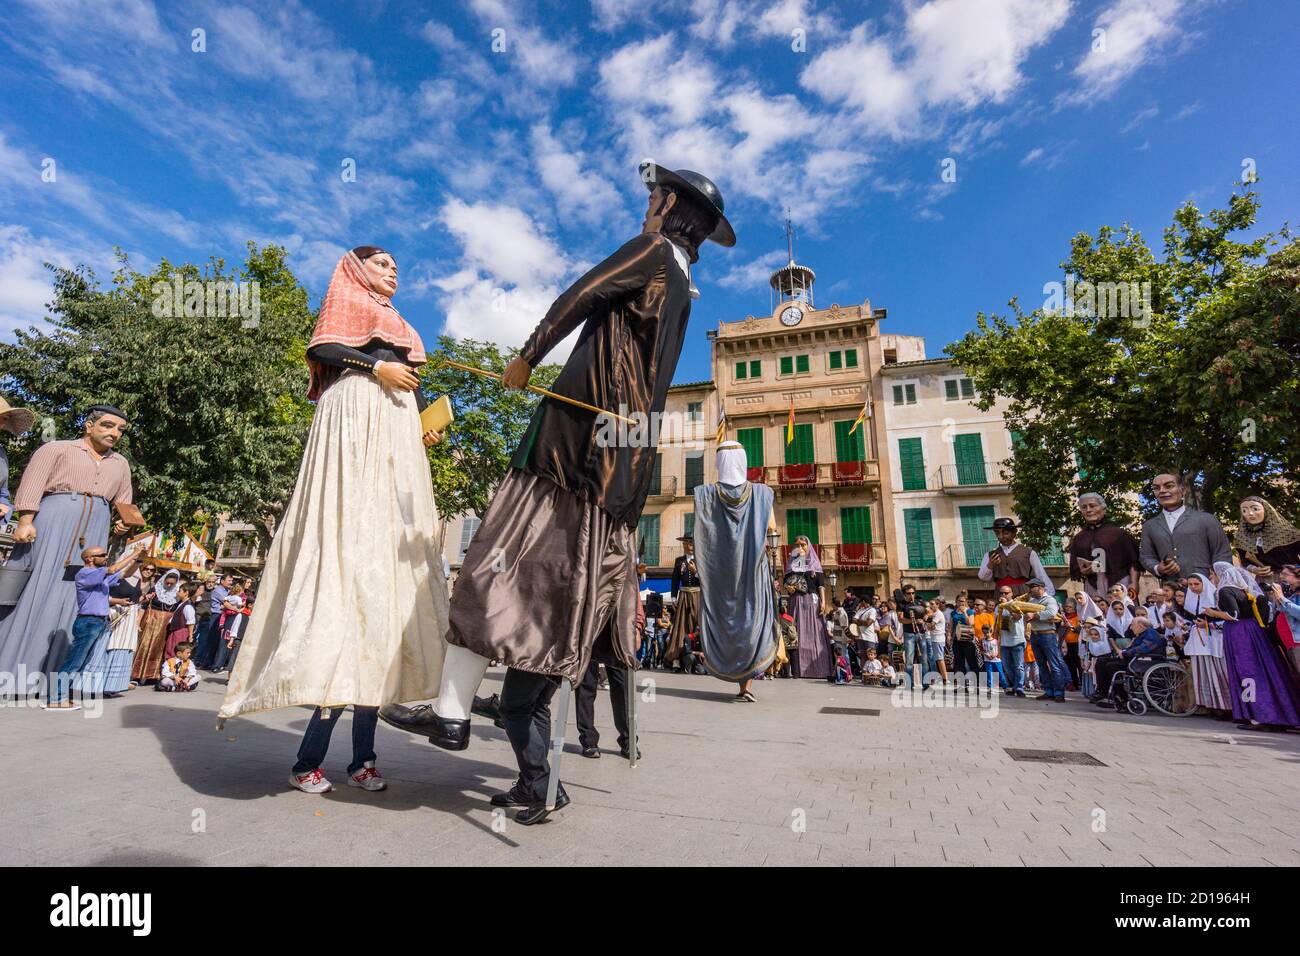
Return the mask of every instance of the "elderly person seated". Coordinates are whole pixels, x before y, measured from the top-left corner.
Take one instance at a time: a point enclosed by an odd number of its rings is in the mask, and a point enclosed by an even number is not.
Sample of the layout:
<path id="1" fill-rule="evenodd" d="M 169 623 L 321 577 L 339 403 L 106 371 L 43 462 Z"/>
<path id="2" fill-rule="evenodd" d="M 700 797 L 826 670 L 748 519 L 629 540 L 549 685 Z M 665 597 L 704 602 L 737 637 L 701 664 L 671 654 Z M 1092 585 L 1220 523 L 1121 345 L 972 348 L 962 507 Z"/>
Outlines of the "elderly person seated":
<path id="1" fill-rule="evenodd" d="M 1100 707 L 1114 708 L 1114 677 L 1136 659 L 1141 658 L 1163 659 L 1166 653 L 1166 640 L 1164 634 L 1156 628 L 1144 613 L 1139 613 L 1133 619 L 1128 628 L 1134 639 L 1131 645 L 1108 658 L 1100 659 L 1096 662 L 1097 692 L 1102 698 L 1093 702 Z"/>

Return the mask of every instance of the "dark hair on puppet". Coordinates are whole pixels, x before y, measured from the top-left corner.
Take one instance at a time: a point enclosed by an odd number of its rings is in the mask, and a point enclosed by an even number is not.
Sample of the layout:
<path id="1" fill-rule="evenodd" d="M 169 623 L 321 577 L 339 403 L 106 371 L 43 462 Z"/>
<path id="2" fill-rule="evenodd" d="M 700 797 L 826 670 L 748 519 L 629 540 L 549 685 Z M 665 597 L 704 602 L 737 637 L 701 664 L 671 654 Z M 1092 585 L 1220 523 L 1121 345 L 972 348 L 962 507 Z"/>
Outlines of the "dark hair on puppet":
<path id="1" fill-rule="evenodd" d="M 688 254 L 690 262 L 698 262 L 698 247 L 716 230 L 719 220 L 718 214 L 695 200 L 687 192 L 677 190 L 671 185 L 660 183 L 659 188 L 664 194 L 673 193 L 676 197 L 676 201 L 671 209 L 664 215 L 661 233 L 678 245 Z"/>
<path id="2" fill-rule="evenodd" d="M 354 247 L 351 251 L 359 260 L 363 261 L 377 254 L 387 254 L 391 256 L 391 253 L 381 247 L 370 245 L 361 245 L 363 246 Z"/>

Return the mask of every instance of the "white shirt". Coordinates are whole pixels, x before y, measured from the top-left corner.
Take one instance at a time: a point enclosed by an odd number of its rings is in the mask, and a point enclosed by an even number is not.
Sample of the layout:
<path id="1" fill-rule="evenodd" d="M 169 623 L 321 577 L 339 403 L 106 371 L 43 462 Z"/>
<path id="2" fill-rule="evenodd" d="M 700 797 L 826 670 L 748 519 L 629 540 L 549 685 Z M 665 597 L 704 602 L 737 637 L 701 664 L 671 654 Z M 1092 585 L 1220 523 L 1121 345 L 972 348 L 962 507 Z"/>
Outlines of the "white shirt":
<path id="1" fill-rule="evenodd" d="M 1176 524 L 1186 509 L 1185 504 L 1174 510 L 1164 510 L 1163 514 L 1169 530 L 1172 533 Z"/>
<path id="2" fill-rule="evenodd" d="M 697 300 L 700 296 L 700 292 L 693 282 L 690 271 L 690 260 L 686 253 L 677 245 L 670 240 L 670 246 L 674 254 L 676 260 L 687 280 L 690 297 Z"/>
<path id="3" fill-rule="evenodd" d="M 930 625 L 930 640 L 935 643 L 945 643 L 946 635 L 946 623 L 941 612 L 933 618 Z"/>
<path id="4" fill-rule="evenodd" d="M 183 621 L 186 625 L 193 626 L 196 621 L 195 610 L 192 604 L 187 603 L 182 610 Z"/>
<path id="5" fill-rule="evenodd" d="M 1032 575 L 1045 583 L 1048 595 L 1055 594 L 1055 589 L 1042 564 L 1039 555 L 1032 549 L 1028 549 Z M 986 552 L 982 559 L 977 575 L 981 580 L 990 581 L 994 579 L 988 563 L 988 553 Z M 1004 555 L 1009 555 L 1019 542 L 1015 542 L 1010 548 L 1004 545 L 1000 545 Z"/>

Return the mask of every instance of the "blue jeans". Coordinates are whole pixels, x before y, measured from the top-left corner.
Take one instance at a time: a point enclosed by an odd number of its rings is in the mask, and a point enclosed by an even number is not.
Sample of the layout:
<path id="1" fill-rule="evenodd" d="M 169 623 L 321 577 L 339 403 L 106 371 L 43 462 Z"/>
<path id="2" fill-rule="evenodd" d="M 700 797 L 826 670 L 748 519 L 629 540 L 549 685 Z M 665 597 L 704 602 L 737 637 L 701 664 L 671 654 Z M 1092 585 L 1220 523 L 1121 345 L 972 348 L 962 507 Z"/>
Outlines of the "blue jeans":
<path id="1" fill-rule="evenodd" d="M 59 670 L 54 676 L 49 693 L 49 702 L 64 702 L 67 698 L 67 693 L 70 689 L 72 675 L 78 672 L 86 663 L 96 642 L 108 626 L 108 618 L 86 615 L 78 615 L 75 619 L 72 630 L 72 642 L 68 652 Z"/>
<path id="2" fill-rule="evenodd" d="M 993 689 L 993 676 L 996 672 L 1000 688 L 1006 689 L 1008 685 L 1002 667 L 1001 661 L 986 661 L 984 667 L 986 678 L 986 684 L 989 691 Z"/>
<path id="3" fill-rule="evenodd" d="M 913 674 L 914 665 L 920 663 L 924 672 L 926 660 L 926 647 L 928 640 L 927 635 L 912 633 L 904 630 L 903 636 L 904 640 L 903 649 L 905 661 L 904 669 L 906 686 L 911 687 L 914 679 Z"/>
<path id="4" fill-rule="evenodd" d="M 317 707 L 307 727 L 292 772 L 301 775 L 320 767 L 326 755 L 334 728 L 345 708 L 341 707 L 331 708 L 329 718 L 322 717 L 322 708 Z M 357 773 L 365 763 L 376 759 L 374 744 L 379 708 L 353 705 L 352 735 L 353 759 L 348 768 L 349 775 Z"/>
<path id="5" fill-rule="evenodd" d="M 946 642 L 938 642 L 931 640 L 926 640 L 926 669 L 927 673 L 939 673 L 939 664 L 945 662 L 946 646 Z"/>
<path id="6" fill-rule="evenodd" d="M 1025 644 L 1000 647 L 1001 660 L 1004 677 L 1010 690 L 1020 693 L 1024 693 L 1025 673 L 1024 659 L 1025 653 Z"/>
<path id="7" fill-rule="evenodd" d="M 1039 666 L 1041 682 L 1045 695 L 1064 700 L 1066 686 L 1070 678 L 1069 671 L 1059 647 L 1059 639 L 1054 631 L 1032 633 L 1031 638 L 1034 654 Z"/>

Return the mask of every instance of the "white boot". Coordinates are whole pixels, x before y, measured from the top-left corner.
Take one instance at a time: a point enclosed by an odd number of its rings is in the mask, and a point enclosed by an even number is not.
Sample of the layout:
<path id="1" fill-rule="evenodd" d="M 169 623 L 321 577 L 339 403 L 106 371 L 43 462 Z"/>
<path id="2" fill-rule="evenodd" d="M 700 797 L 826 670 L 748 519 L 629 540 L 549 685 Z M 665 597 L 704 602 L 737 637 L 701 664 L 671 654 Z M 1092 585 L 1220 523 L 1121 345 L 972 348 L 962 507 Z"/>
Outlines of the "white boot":
<path id="1" fill-rule="evenodd" d="M 466 719 L 470 717 L 475 692 L 481 684 L 490 660 L 462 647 L 448 644 L 445 651 L 439 696 L 432 706 L 435 713 L 444 719 Z"/>

